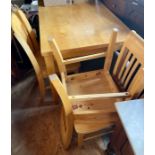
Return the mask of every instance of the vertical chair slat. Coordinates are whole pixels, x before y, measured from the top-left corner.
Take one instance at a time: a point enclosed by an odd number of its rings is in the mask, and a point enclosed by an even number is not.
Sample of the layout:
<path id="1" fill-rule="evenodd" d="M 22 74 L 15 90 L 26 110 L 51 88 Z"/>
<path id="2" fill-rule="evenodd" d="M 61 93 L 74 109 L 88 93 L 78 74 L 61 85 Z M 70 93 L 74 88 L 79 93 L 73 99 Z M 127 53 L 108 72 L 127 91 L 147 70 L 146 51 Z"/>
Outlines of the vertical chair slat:
<path id="1" fill-rule="evenodd" d="M 124 74 L 121 79 L 121 83 L 123 83 L 124 82 L 126 77 L 127 77 L 127 75 L 129 72 L 133 64 L 135 59 L 133 55 L 131 59 L 132 60 L 130 60 L 128 65 L 124 73 Z"/>
<path id="2" fill-rule="evenodd" d="M 118 75 L 118 79 L 120 79 L 125 68 L 127 64 L 127 61 L 128 63 L 130 56 L 131 58 L 131 54 L 128 50 L 128 52 L 123 64 L 122 65 L 122 66 Z"/>
<path id="3" fill-rule="evenodd" d="M 121 68 L 119 67 L 121 63 L 122 57 L 126 57 L 127 51 L 126 52 L 126 48 L 127 47 L 123 46 L 120 52 L 115 65 L 114 67 L 113 74 L 113 75 L 117 76 L 116 75 L 118 71 L 118 68 Z"/>
<path id="4" fill-rule="evenodd" d="M 136 61 L 133 67 L 130 71 L 129 75 L 127 77 L 127 79 L 126 79 L 124 84 L 123 84 L 125 88 L 126 88 L 129 82 L 132 77 L 134 72 L 135 72 L 137 67 L 138 67 L 139 63 L 140 62 Z"/>

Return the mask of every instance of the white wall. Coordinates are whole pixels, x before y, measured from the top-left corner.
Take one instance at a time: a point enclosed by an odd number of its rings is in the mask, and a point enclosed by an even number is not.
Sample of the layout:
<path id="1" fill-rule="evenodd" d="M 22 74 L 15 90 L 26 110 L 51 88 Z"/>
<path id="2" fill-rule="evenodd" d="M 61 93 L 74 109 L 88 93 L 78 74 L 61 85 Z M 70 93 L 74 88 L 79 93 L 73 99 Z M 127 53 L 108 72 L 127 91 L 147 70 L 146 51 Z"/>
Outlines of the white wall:
<path id="1" fill-rule="evenodd" d="M 79 3 L 89 1 L 87 0 L 73 0 L 75 4 L 76 3 Z"/>
<path id="2" fill-rule="evenodd" d="M 44 0 L 44 5 L 47 6 L 59 5 L 63 5 L 68 4 L 72 2 L 72 0 Z M 75 4 L 89 1 L 90 0 L 73 0 Z"/>
<path id="3" fill-rule="evenodd" d="M 63 5 L 68 4 L 72 1 L 70 0 L 44 0 L 44 5 L 47 6 L 59 5 Z"/>

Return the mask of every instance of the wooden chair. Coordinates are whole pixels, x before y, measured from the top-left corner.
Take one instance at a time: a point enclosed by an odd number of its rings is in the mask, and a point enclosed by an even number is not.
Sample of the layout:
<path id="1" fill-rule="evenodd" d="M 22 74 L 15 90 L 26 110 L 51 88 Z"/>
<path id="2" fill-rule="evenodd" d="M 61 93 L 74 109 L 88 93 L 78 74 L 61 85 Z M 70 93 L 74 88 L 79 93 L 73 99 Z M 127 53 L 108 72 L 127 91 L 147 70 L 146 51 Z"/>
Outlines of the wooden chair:
<path id="1" fill-rule="evenodd" d="M 21 10 L 17 9 L 15 13 L 13 10 L 12 15 L 12 28 L 15 39 L 16 38 L 23 48 L 31 62 L 32 65 L 35 71 L 39 85 L 40 93 L 42 98 L 44 98 L 45 94 L 45 89 L 44 78 L 47 77 L 47 74 L 45 65 L 43 57 L 40 55 L 40 51 L 38 43 L 36 39 L 35 34 L 27 20 L 25 15 L 24 14 Z"/>
<path id="2" fill-rule="evenodd" d="M 56 74 L 50 75 L 49 77 L 51 84 L 55 89 L 60 98 L 62 103 L 61 122 L 61 134 L 63 143 L 65 148 L 68 148 L 70 144 L 72 136 L 73 128 L 75 128 L 75 130 L 78 135 L 78 144 L 81 144 L 83 141 L 102 134 L 110 130 L 106 130 L 112 127 L 118 119 L 114 105 L 116 101 L 133 99 L 143 96 L 144 82 L 144 44 L 143 39 L 138 36 L 135 31 L 131 31 L 128 36 L 124 43 L 116 62 L 112 74 L 110 74 L 109 70 L 112 62 L 113 50 L 115 45 L 117 33 L 117 29 L 114 29 L 111 37 L 109 46 L 107 52 L 103 53 L 65 60 L 64 61 L 60 51 L 54 39 L 50 38 L 49 42 L 51 46 L 61 74 L 61 82 Z M 77 62 L 98 58 L 100 57 L 105 57 L 104 69 L 72 75 L 67 75 L 65 64 L 71 64 Z"/>

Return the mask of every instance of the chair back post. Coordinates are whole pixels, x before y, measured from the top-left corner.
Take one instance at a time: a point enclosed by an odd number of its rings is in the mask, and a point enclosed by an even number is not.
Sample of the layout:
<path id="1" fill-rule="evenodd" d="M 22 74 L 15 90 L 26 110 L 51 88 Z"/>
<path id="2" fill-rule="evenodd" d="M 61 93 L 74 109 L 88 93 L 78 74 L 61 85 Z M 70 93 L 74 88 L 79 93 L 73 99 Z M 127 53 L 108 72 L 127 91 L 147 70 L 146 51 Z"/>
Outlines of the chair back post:
<path id="1" fill-rule="evenodd" d="M 56 74 L 52 74 L 54 75 L 49 75 L 49 79 L 51 84 L 54 88 L 59 96 L 61 100 L 62 104 L 63 108 L 62 106 L 61 117 L 61 135 L 64 147 L 66 150 L 69 146 L 72 138 L 73 128 L 73 115 L 72 106 L 65 89 L 64 88 L 64 87 L 60 81 Z"/>
<path id="2" fill-rule="evenodd" d="M 18 9 L 17 8 L 16 12 L 15 12 L 23 23 L 23 24 L 26 28 L 29 33 L 31 33 L 32 29 L 32 28 L 29 22 L 28 21 L 28 20 L 25 14 L 22 10 Z"/>
<path id="3" fill-rule="evenodd" d="M 52 52 L 57 64 L 60 74 L 60 76 L 63 72 L 66 77 L 67 73 L 66 67 L 64 63 L 64 59 L 63 58 L 60 50 L 57 43 L 56 42 L 54 38 L 50 37 L 49 36 L 48 41 L 51 47 Z"/>
<path id="4" fill-rule="evenodd" d="M 114 28 L 112 32 L 112 34 L 110 40 L 110 41 L 106 55 L 105 63 L 104 66 L 104 70 L 109 72 L 111 65 L 112 60 L 114 51 L 117 38 L 118 29 L 116 28 Z"/>

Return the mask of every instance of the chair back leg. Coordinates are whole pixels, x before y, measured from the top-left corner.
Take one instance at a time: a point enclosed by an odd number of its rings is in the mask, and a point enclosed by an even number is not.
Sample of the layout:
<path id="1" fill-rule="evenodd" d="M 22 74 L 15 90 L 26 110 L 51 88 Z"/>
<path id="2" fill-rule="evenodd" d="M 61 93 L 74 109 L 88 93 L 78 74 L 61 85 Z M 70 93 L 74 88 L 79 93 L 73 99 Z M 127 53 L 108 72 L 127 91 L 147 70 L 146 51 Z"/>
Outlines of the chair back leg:
<path id="1" fill-rule="evenodd" d="M 83 143 L 84 137 L 84 135 L 82 134 L 78 134 L 78 146 L 79 146 Z"/>

